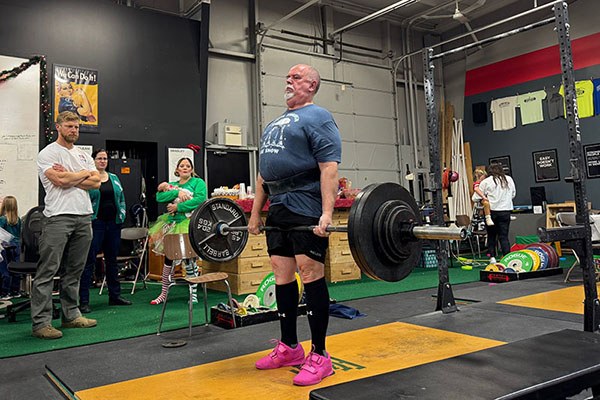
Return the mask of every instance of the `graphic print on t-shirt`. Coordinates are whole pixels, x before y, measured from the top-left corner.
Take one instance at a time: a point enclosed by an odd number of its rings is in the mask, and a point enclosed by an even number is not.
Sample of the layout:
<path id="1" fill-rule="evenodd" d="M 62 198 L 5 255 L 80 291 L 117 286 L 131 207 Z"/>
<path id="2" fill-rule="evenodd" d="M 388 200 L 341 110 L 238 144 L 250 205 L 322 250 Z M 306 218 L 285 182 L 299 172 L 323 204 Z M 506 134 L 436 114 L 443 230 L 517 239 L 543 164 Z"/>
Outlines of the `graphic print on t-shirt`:
<path id="1" fill-rule="evenodd" d="M 266 131 L 262 138 L 260 154 L 269 153 L 273 153 L 278 154 L 280 150 L 285 149 L 285 129 L 289 126 L 292 121 L 297 122 L 299 121 L 299 116 L 294 113 L 289 113 L 281 116 L 276 119 L 268 126 Z"/>

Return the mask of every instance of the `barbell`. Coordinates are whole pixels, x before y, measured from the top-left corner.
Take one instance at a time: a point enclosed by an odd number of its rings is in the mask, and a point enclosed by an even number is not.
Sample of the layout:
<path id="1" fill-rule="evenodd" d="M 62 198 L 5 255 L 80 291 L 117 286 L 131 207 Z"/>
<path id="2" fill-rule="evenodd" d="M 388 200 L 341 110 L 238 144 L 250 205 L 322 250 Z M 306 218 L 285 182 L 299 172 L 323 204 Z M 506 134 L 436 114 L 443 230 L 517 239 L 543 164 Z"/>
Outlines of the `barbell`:
<path id="1" fill-rule="evenodd" d="M 357 195 L 350 209 L 347 226 L 328 226 L 327 232 L 346 232 L 352 255 L 356 263 L 362 272 L 374 279 L 394 282 L 404 279 L 418 263 L 421 255 L 423 240 L 462 240 L 466 238 L 467 232 L 465 228 L 422 225 L 419 209 L 414 199 L 406 189 L 395 183 L 378 183 L 369 185 Z M 212 198 L 202 204 L 192 212 L 189 228 L 190 243 L 195 251 L 202 259 L 215 262 L 224 262 L 232 260 L 240 255 L 247 243 L 249 236 L 246 216 L 242 208 L 232 200 L 225 198 Z M 263 225 L 262 230 L 312 231 L 315 226 L 300 226 L 284 229 Z"/>

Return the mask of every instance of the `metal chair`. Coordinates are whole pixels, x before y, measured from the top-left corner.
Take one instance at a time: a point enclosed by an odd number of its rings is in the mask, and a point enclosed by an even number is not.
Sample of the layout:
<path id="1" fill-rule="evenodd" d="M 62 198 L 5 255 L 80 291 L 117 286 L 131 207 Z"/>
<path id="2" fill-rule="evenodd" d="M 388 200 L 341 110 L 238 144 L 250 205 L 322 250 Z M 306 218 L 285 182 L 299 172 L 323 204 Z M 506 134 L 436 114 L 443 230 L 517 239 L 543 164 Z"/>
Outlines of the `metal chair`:
<path id="1" fill-rule="evenodd" d="M 476 243 L 477 248 L 477 252 L 478 258 L 481 258 L 481 246 L 480 242 L 482 238 L 484 241 L 484 247 L 486 241 L 487 233 L 485 229 L 483 230 L 480 229 L 481 225 L 479 220 L 474 218 L 472 219 L 467 215 L 456 215 L 456 225 L 460 227 L 466 227 L 468 232 L 467 237 L 472 255 L 476 254 L 475 249 L 473 243 L 474 238 Z M 477 206 L 475 206 L 474 213 L 476 212 Z M 458 242 L 457 246 L 460 247 L 460 242 Z"/>
<path id="2" fill-rule="evenodd" d="M 198 284 L 202 286 L 203 290 L 205 313 L 205 325 L 209 324 L 209 315 L 207 289 L 207 284 L 215 282 L 223 282 L 226 287 L 229 305 L 234 327 L 236 327 L 234 306 L 230 286 L 228 280 L 228 274 L 223 272 L 217 272 L 202 274 L 196 277 L 173 278 L 174 267 L 169 278 L 171 282 L 168 287 L 165 300 L 163 306 L 157 333 L 157 335 L 160 335 L 169 296 L 169 292 L 172 287 L 176 285 L 187 285 L 189 290 L 188 312 L 189 316 L 189 336 L 191 337 L 193 314 L 193 297 L 192 286 Z M 166 257 L 172 260 L 174 266 L 184 260 L 188 260 L 195 263 L 198 258 L 192 247 L 187 234 L 171 234 L 164 237 L 164 252 Z"/>
<path id="3" fill-rule="evenodd" d="M 145 257 L 147 252 L 149 239 L 148 232 L 148 228 L 138 227 L 132 227 L 130 228 L 123 228 L 121 231 L 121 240 L 132 241 L 133 243 L 133 251 L 127 255 L 117 257 L 117 263 L 124 263 L 128 264 L 137 261 L 135 278 L 132 280 L 123 280 L 122 283 L 133 283 L 131 294 L 133 295 L 135 291 L 137 282 L 143 268 L 142 279 L 144 289 L 146 289 L 146 279 L 147 275 L 146 268 L 147 257 Z M 105 274 L 100 288 L 99 295 L 101 295 L 106 284 L 106 276 Z"/>
<path id="4" fill-rule="evenodd" d="M 572 226 L 577 225 L 576 216 L 576 212 L 560 212 L 554 215 L 559 227 Z M 593 250 L 600 250 L 600 232 L 595 225 L 594 220 L 590 215 L 590 222 L 592 233 L 592 246 Z M 570 249 L 575 258 L 575 261 L 568 271 L 563 282 L 577 282 L 583 280 L 573 280 L 569 278 L 574 269 L 576 267 L 580 265 L 580 259 L 576 252 L 572 249 Z M 596 276 L 596 281 L 600 280 L 600 271 L 596 266 L 595 270 Z"/>

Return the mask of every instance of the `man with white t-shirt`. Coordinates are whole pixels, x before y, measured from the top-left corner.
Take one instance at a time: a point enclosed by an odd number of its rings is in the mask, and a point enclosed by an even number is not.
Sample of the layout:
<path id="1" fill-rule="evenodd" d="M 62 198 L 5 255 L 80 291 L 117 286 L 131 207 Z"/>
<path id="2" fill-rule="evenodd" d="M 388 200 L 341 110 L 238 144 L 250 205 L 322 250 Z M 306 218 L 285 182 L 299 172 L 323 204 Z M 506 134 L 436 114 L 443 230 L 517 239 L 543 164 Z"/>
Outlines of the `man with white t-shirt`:
<path id="1" fill-rule="evenodd" d="M 38 155 L 38 174 L 46 193 L 44 215 L 39 245 L 40 257 L 32 287 L 31 300 L 32 331 L 33 336 L 44 339 L 57 339 L 62 337 L 62 332 L 52 326 L 52 294 L 54 277 L 60 269 L 60 294 L 62 321 L 62 328 L 86 328 L 96 326 L 96 321 L 82 316 L 78 308 L 78 298 L 79 284 L 92 238 L 91 219 L 93 212 L 88 190 L 100 188 L 100 177 L 91 156 L 74 146 L 79 137 L 80 118 L 73 112 L 65 111 L 58 115 L 56 126 L 58 133 L 57 140 L 44 148 Z"/>

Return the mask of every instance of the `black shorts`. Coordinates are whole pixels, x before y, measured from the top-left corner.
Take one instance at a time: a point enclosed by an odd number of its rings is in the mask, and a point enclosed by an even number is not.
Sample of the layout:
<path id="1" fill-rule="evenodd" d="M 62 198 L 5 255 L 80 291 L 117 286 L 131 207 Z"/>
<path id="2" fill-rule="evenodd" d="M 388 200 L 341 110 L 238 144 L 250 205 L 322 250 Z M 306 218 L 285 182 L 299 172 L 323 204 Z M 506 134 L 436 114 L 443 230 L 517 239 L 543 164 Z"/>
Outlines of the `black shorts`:
<path id="1" fill-rule="evenodd" d="M 315 235 L 312 231 L 267 231 L 266 234 L 269 256 L 275 255 L 286 257 L 293 257 L 296 255 L 303 254 L 316 261 L 324 263 L 326 252 L 328 245 L 328 238 Z M 309 217 L 300 215 L 293 212 L 281 205 L 271 206 L 266 221 L 266 226 L 272 226 L 284 229 L 300 226 L 307 226 L 318 225 L 319 218 Z"/>

